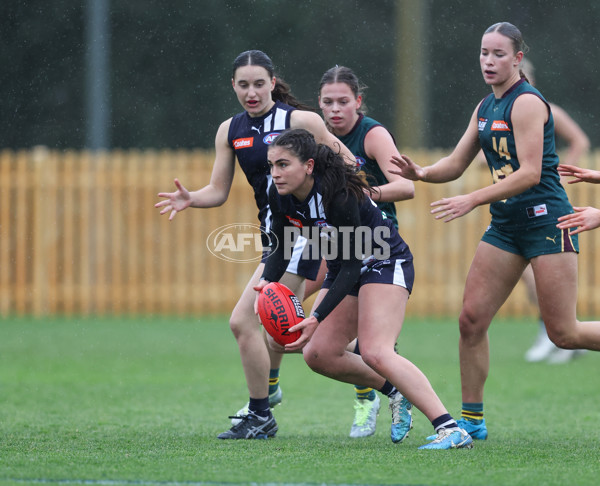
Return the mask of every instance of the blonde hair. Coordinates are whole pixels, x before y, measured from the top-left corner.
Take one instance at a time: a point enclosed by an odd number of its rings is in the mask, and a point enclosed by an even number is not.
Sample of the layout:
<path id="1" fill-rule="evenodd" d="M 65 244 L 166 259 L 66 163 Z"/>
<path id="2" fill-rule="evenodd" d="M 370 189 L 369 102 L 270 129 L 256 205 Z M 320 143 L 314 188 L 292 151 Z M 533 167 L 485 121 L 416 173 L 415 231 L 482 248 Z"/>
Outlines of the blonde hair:
<path id="1" fill-rule="evenodd" d="M 526 79 L 531 85 L 534 85 L 535 79 L 534 72 L 535 74 L 535 68 L 532 62 L 528 59 L 524 57 L 520 63 L 520 73 L 521 77 Z"/>

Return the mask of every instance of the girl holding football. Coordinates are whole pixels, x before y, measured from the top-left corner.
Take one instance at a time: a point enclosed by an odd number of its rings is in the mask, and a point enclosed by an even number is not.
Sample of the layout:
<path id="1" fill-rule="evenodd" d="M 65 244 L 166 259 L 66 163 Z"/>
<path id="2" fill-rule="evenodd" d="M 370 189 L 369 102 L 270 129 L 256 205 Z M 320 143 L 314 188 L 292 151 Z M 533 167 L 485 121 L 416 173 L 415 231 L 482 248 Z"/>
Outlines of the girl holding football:
<path id="1" fill-rule="evenodd" d="M 316 372 L 347 383 L 357 383 L 386 392 L 386 388 L 396 388 L 432 421 L 436 434 L 431 442 L 420 447 L 424 449 L 468 448 L 472 446 L 472 438 L 456 424 L 439 399 L 424 374 L 412 363 L 395 352 L 394 347 L 402 326 L 406 305 L 414 280 L 412 254 L 392 223 L 368 196 L 375 193 L 338 153 L 320 143 L 306 130 L 297 129 L 284 132 L 269 146 L 268 157 L 273 184 L 269 191 L 269 201 L 273 214 L 273 233 L 286 242 L 285 234 L 295 228 L 321 228 L 328 239 L 311 243 L 326 246 L 328 274 L 315 302 L 312 314 L 288 331 L 301 331 L 301 338 L 285 347 L 289 351 L 302 350 L 306 362 Z M 269 281 L 279 281 L 288 265 L 290 251 L 281 244 L 268 260 L 259 284 L 253 288 L 259 292 Z M 348 343 L 359 337 L 361 356 L 347 350 Z"/>
<path id="2" fill-rule="evenodd" d="M 241 53 L 235 60 L 233 66 L 232 86 L 244 111 L 224 121 L 218 129 L 215 140 L 215 160 L 209 185 L 191 193 L 175 178 L 176 192 L 157 194 L 166 199 L 156 204 L 162 214 L 169 214 L 169 220 L 188 207 L 203 208 L 221 206 L 227 199 L 232 183 L 237 159 L 254 191 L 261 227 L 268 232 L 271 226 L 271 213 L 267 198 L 267 191 L 272 182 L 267 163 L 267 146 L 285 128 L 302 128 L 308 130 L 318 141 L 331 147 L 353 164 L 355 156 L 328 131 L 321 117 L 298 102 L 291 93 L 288 85 L 274 75 L 272 60 L 262 51 L 252 50 Z M 252 288 L 257 284 L 269 252 L 265 251 L 263 259 L 250 279 L 231 315 L 230 326 L 238 345 L 250 397 L 246 410 L 242 410 L 231 429 L 219 435 L 220 439 L 263 438 L 274 436 L 278 428 L 269 406 L 281 402 L 281 390 L 278 385 L 269 394 L 270 364 L 269 352 L 253 308 L 255 293 Z M 302 299 L 305 278 L 315 280 L 321 260 L 292 259 L 281 281 Z"/>
<path id="3" fill-rule="evenodd" d="M 480 65 L 484 80 L 492 89 L 492 93 L 476 106 L 466 131 L 452 153 L 430 166 L 421 167 L 405 155 L 393 158 L 399 169 L 397 173 L 411 180 L 438 183 L 455 180 L 466 170 L 481 148 L 485 155 L 494 183 L 471 193 L 443 199 L 432 203 L 432 214 L 438 219 L 449 222 L 468 213 L 479 205 L 490 204 L 491 221 L 478 246 L 467 277 L 459 323 L 460 335 L 459 346 L 462 392 L 462 417 L 459 423 L 475 439 L 487 439 L 488 433 L 483 414 L 484 385 L 489 371 L 489 352 L 488 329 L 494 316 L 511 293 L 529 262 L 534 274 L 540 312 L 550 338 L 558 347 L 569 349 L 586 348 L 600 351 L 600 322 L 579 322 L 576 317 L 578 236 L 557 224 L 558 218 L 573 212 L 557 172 L 558 160 L 554 144 L 554 124 L 552 112 L 544 97 L 520 75 L 519 65 L 526 49 L 521 33 L 513 24 L 502 22 L 490 26 L 481 38 Z"/>
<path id="4" fill-rule="evenodd" d="M 319 86 L 319 105 L 328 128 L 355 155 L 357 169 L 366 176 L 366 180 L 373 189 L 372 197 L 378 206 L 393 223 L 397 231 L 398 224 L 394 202 L 412 199 L 414 195 L 414 183 L 389 171 L 396 168 L 390 161 L 392 155 L 399 155 L 394 138 L 384 126 L 366 115 L 366 108 L 363 101 L 365 88 L 351 68 L 337 65 L 323 73 Z M 364 437 L 375 433 L 376 419 L 380 404 L 380 399 L 374 390 L 355 385 L 356 398 L 355 407 L 355 417 L 350 433 L 350 437 Z M 396 394 L 388 400 L 392 416 L 391 436 L 394 443 L 402 440 L 406 425 L 411 423 L 410 404 L 401 394 Z M 350 344 L 353 350 L 360 354 L 358 342 Z M 321 284 L 322 280 L 318 280 L 313 284 Z"/>
<path id="5" fill-rule="evenodd" d="M 398 153 L 393 137 L 387 129 L 364 113 L 363 96 L 365 87 L 351 69 L 343 66 L 336 66 L 323 73 L 319 86 L 319 104 L 328 129 L 356 156 L 356 169 L 366 176 L 367 181 L 371 187 L 376 187 L 373 198 L 379 207 L 398 229 L 394 202 L 414 198 L 414 183 L 388 171 L 395 167 L 390 161 L 391 156 Z M 355 384 L 355 416 L 350 432 L 350 438 L 368 437 L 376 432 L 376 421 L 381 405 L 379 395 L 371 388 Z M 399 393 L 392 393 L 389 397 L 389 407 L 392 415 L 391 438 L 395 443 L 403 440 L 412 423 L 411 404 Z M 306 281 L 305 297 L 319 291 L 325 277 L 326 267 L 323 260 L 317 279 Z M 270 340 L 271 366 L 277 369 L 282 357 L 281 348 Z M 353 341 L 349 346 L 350 350 L 360 354 L 358 341 Z"/>

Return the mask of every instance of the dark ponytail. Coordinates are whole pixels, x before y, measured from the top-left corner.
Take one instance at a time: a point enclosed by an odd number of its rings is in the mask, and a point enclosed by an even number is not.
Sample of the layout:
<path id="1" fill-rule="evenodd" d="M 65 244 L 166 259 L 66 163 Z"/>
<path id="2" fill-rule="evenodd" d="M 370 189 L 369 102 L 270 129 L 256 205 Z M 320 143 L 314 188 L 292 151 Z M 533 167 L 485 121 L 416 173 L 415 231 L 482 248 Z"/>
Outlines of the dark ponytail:
<path id="1" fill-rule="evenodd" d="M 329 146 L 322 144 L 317 144 L 312 134 L 305 129 L 293 129 L 285 131 L 276 138 L 272 145 L 282 147 L 290 151 L 304 163 L 310 159 L 314 159 L 314 175 L 318 177 L 325 211 L 327 214 L 333 200 L 338 193 L 345 193 L 347 199 L 348 194 L 353 194 L 359 202 L 365 197 L 365 191 L 372 192 L 364 180 L 355 170 L 352 166 L 346 163 L 342 155 L 333 151 Z"/>
<path id="2" fill-rule="evenodd" d="M 262 67 L 268 72 L 270 78 L 276 77 L 275 87 L 272 92 L 272 97 L 274 101 L 279 101 L 301 110 L 316 111 L 314 108 L 299 101 L 295 97 L 291 92 L 290 86 L 282 79 L 275 75 L 274 65 L 268 55 L 259 50 L 248 50 L 238 55 L 234 61 L 232 77 L 235 78 L 235 74 L 238 68 L 249 65 L 254 65 Z"/>
<path id="3" fill-rule="evenodd" d="M 292 94 L 290 86 L 280 77 L 276 77 L 276 81 L 275 86 L 272 92 L 272 98 L 277 101 L 281 102 L 301 110 L 316 112 L 315 108 L 303 103 L 296 99 L 294 95 Z"/>

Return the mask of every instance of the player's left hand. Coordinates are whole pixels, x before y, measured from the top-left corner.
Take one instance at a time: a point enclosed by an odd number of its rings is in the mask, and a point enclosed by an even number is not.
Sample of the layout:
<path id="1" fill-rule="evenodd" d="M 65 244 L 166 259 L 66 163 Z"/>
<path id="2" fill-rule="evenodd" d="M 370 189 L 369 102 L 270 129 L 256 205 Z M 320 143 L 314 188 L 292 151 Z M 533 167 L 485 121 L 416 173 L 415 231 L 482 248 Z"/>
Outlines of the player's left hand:
<path id="1" fill-rule="evenodd" d="M 430 204 L 434 209 L 431 210 L 431 214 L 434 214 L 436 219 L 442 219 L 446 222 L 449 222 L 468 213 L 473 210 L 475 206 L 470 195 L 461 195 L 453 197 L 441 199 Z"/>
<path id="2" fill-rule="evenodd" d="M 289 329 L 290 333 L 297 331 L 301 331 L 301 336 L 294 342 L 286 345 L 285 348 L 287 352 L 292 352 L 297 351 L 303 348 L 310 340 L 316 329 L 319 324 L 318 320 L 312 315 L 305 319 Z"/>

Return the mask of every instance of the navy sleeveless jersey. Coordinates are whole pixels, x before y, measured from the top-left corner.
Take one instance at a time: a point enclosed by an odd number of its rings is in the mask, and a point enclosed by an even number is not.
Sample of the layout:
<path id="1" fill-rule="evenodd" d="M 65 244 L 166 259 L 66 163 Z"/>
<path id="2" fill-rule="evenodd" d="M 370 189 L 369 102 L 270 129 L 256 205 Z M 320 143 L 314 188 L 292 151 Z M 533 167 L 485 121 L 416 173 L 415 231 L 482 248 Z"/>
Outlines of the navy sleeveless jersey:
<path id="1" fill-rule="evenodd" d="M 360 226 L 362 230 L 356 234 L 361 237 L 361 248 L 372 250 L 371 254 L 364 254 L 360 257 L 365 260 L 378 250 L 383 250 L 391 260 L 399 258 L 412 259 L 412 255 L 408 246 L 400 235 L 390 219 L 384 217 L 381 209 L 366 195 L 359 205 Z M 293 226 L 300 229 L 313 227 L 321 229 L 329 227 L 338 228 L 339 223 L 326 214 L 322 202 L 322 196 L 319 190 L 319 181 L 315 177 L 315 183 L 308 196 L 304 201 L 299 201 L 292 195 L 279 196 L 274 186 L 268 194 L 273 205 L 273 212 L 283 216 L 288 226 Z M 327 261 L 329 271 L 338 271 L 344 259 L 344 251 L 337 251 L 337 258 L 331 259 Z M 380 233 L 382 227 L 386 228 L 385 233 L 390 235 L 380 240 L 376 238 L 365 242 L 365 238 L 371 238 L 375 235 Z M 340 206 L 337 211 L 345 211 Z M 372 230 L 364 232 L 364 229 Z"/>
<path id="2" fill-rule="evenodd" d="M 287 243 L 286 227 L 299 228 L 310 243 L 312 258 L 321 258 L 320 250 L 327 261 L 328 275 L 333 281 L 326 295 L 315 311 L 319 316 L 319 320 L 324 319 L 352 289 L 359 280 L 364 267 L 375 266 L 378 262 L 387 263 L 402 261 L 408 262 L 412 269 L 412 255 L 408 246 L 400 236 L 397 230 L 389 219 L 384 219 L 382 212 L 366 194 L 359 200 L 352 194 L 346 195 L 342 189 L 336 193 L 326 213 L 322 203 L 322 195 L 319 189 L 319 181 L 315 177 L 315 184 L 303 202 L 290 195 L 280 196 L 273 186 L 269 192 L 269 199 L 273 212 L 273 232 L 281 243 L 267 262 L 262 278 L 272 281 L 279 280 L 286 265 L 286 248 L 293 240 Z M 317 251 L 312 250 L 316 245 Z"/>
<path id="3" fill-rule="evenodd" d="M 270 220 L 268 202 L 268 189 L 271 184 L 271 178 L 267 158 L 268 146 L 281 132 L 290 127 L 290 114 L 296 109 L 277 100 L 273 107 L 264 115 L 260 117 L 251 117 L 245 111 L 232 117 L 228 135 L 228 143 L 234 150 L 240 166 L 253 190 L 256 203 L 259 210 L 258 218 L 263 226 L 268 230 L 270 225 Z"/>

